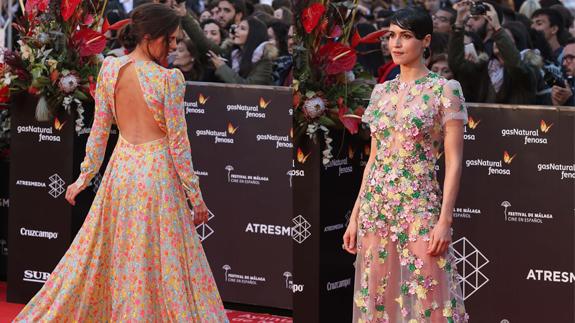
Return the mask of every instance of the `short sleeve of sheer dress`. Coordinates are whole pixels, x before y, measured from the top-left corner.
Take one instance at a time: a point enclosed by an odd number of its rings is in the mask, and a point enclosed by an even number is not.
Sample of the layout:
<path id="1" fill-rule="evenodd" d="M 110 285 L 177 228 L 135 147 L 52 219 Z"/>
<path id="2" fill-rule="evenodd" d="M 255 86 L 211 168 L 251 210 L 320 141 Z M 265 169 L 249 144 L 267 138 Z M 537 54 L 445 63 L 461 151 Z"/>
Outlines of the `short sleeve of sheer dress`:
<path id="1" fill-rule="evenodd" d="M 450 120 L 462 120 L 464 125 L 467 123 L 468 117 L 467 110 L 465 106 L 465 101 L 459 81 L 454 80 L 450 80 L 444 85 L 441 97 L 441 101 L 442 125 L 445 125 L 446 122 Z"/>
<path id="2" fill-rule="evenodd" d="M 375 122 L 376 122 L 379 111 L 378 110 L 379 105 L 378 104 L 382 98 L 384 86 L 383 84 L 376 84 L 373 90 L 367 107 L 362 117 L 362 122 L 368 124 L 372 132 L 376 131 L 376 126 Z"/>

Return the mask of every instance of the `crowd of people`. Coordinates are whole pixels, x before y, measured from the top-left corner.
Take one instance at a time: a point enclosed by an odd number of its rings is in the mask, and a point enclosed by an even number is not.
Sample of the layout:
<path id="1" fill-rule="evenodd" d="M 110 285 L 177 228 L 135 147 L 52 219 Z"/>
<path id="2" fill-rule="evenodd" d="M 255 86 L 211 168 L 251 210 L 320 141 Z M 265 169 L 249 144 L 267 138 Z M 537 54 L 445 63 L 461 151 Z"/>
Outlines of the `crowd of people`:
<path id="1" fill-rule="evenodd" d="M 389 28 L 389 19 L 393 12 L 406 6 L 418 6 L 432 16 L 434 31 L 426 62 L 429 69 L 449 79 L 455 79 L 460 82 L 468 102 L 557 106 L 574 106 L 575 45 L 574 8 L 567 7 L 571 2 L 554 0 L 476 1 L 423 0 L 420 4 L 394 0 L 390 2 L 360 0 L 358 29 L 362 37 L 369 30 Z M 382 36 L 380 50 L 376 54 L 367 48 L 364 52 L 371 58 L 359 60 L 365 70 L 371 71 L 380 83 L 394 78 L 399 72 L 399 67 L 391 61 L 392 44 L 387 37 Z"/>
<path id="2" fill-rule="evenodd" d="M 107 17 L 109 22 L 113 23 L 127 18 L 133 8 L 148 2 L 160 2 L 175 9 L 182 18 L 182 31 L 178 39 L 177 50 L 171 54 L 168 60 L 169 65 L 180 69 L 188 81 L 217 82 L 243 84 L 290 86 L 292 81 L 292 53 L 294 29 L 291 2 L 287 0 L 274 0 L 269 4 L 257 3 L 247 0 L 173 1 L 128 1 L 116 0 L 108 2 Z M 122 30 L 117 33 L 111 30 L 108 35 L 110 50 L 107 55 L 121 56 L 130 52 L 137 44 Z"/>

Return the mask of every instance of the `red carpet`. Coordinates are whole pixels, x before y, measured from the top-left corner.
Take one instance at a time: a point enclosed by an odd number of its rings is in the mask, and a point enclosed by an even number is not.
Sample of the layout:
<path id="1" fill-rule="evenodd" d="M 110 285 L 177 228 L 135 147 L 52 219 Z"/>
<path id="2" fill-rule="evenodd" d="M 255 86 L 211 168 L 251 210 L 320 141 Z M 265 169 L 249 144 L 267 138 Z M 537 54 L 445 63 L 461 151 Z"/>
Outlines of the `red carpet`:
<path id="1" fill-rule="evenodd" d="M 257 323 L 266 323 L 270 322 L 279 323 L 292 323 L 292 318 L 276 316 L 267 314 L 249 313 L 245 312 L 228 310 L 227 313 L 230 322 Z M 24 306 L 20 304 L 6 303 L 6 282 L 0 282 L 0 323 L 6 323 L 11 322 Z"/>

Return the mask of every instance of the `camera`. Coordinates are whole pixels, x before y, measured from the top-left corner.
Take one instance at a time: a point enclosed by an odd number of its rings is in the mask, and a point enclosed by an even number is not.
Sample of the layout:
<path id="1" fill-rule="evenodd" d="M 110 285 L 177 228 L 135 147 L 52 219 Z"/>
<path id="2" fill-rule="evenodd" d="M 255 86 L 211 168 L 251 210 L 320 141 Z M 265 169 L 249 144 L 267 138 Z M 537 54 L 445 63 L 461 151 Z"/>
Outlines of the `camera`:
<path id="1" fill-rule="evenodd" d="M 557 75 L 551 71 L 549 70 L 545 70 L 544 68 L 544 80 L 548 87 L 550 88 L 554 86 L 563 87 L 561 88 L 565 87 L 565 81 L 562 77 Z"/>
<path id="2" fill-rule="evenodd" d="M 476 2 L 472 2 L 470 9 L 470 15 L 475 16 L 485 15 L 486 13 L 489 9 L 489 7 L 485 5 L 482 1 L 478 1 Z"/>

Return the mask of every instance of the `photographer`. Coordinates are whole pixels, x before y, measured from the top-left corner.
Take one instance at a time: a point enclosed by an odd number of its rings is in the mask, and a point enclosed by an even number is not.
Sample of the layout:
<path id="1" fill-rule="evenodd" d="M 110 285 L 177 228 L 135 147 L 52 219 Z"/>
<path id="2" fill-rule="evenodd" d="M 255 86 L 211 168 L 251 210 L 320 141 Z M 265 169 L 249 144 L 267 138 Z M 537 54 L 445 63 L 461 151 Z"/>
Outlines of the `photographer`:
<path id="1" fill-rule="evenodd" d="M 457 12 L 456 22 L 450 35 L 448 50 L 448 56 L 449 66 L 455 75 L 455 79 L 459 80 L 469 101 L 475 102 L 518 104 L 533 104 L 535 100 L 536 81 L 535 72 L 532 68 L 523 62 L 510 31 L 502 28 L 499 18 L 493 6 L 487 3 L 463 1 L 454 5 Z M 486 6 L 481 10 L 474 9 L 472 13 L 481 13 L 483 18 L 488 24 L 488 29 L 493 31 L 493 53 L 488 60 L 475 59 L 473 55 L 465 55 L 476 51 L 466 53 L 464 42 L 464 32 L 463 23 L 470 15 L 472 6 L 480 6 Z"/>
<path id="2" fill-rule="evenodd" d="M 495 15 L 500 24 L 503 20 L 503 15 L 499 7 L 495 8 L 493 5 L 480 1 L 475 2 L 469 1 L 462 1 L 455 5 L 454 4 L 454 9 L 460 8 L 460 3 L 467 3 L 468 10 L 465 19 L 459 22 L 462 27 L 464 25 L 466 30 L 478 34 L 482 41 L 486 52 L 490 57 L 493 53 L 493 47 L 494 39 L 493 39 L 495 31 L 493 26 L 487 19 L 487 5 L 490 6 L 491 15 Z"/>
<path id="3" fill-rule="evenodd" d="M 557 80 L 558 84 L 553 86 L 551 92 L 551 97 L 553 105 L 558 106 L 564 105 L 569 106 L 575 106 L 575 100 L 573 94 L 575 91 L 573 84 L 573 78 L 575 75 L 575 42 L 570 42 L 564 47 L 562 64 L 564 72 L 564 80 Z M 562 86 L 560 82 L 563 82 Z"/>

